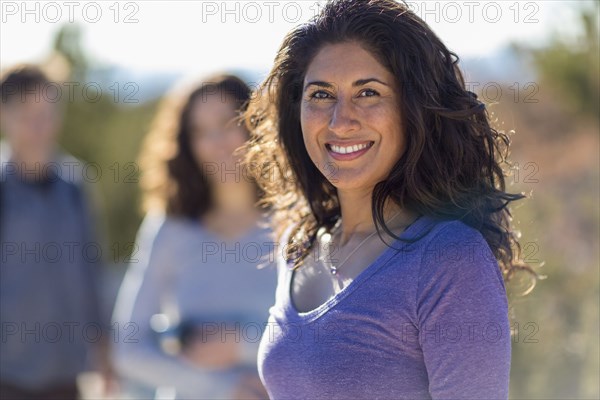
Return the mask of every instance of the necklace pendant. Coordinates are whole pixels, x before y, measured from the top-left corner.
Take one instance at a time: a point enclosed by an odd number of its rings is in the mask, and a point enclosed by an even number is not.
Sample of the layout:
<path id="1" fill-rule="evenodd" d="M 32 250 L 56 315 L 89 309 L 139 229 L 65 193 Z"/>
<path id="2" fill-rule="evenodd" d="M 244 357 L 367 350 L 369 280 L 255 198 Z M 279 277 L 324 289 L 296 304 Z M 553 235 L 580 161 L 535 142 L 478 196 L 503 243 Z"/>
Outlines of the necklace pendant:
<path id="1" fill-rule="evenodd" d="M 331 273 L 334 275 L 338 274 L 336 273 L 338 272 L 336 267 L 335 266 L 331 266 L 330 269 Z"/>

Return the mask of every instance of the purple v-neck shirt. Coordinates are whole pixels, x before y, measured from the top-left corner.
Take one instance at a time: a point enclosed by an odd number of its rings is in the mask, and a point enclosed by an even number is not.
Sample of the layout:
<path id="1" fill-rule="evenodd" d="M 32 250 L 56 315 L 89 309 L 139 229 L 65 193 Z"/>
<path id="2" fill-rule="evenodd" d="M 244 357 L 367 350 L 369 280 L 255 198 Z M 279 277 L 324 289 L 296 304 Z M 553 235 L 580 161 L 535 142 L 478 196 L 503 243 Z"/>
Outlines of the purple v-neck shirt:
<path id="1" fill-rule="evenodd" d="M 297 312 L 290 295 L 292 272 L 280 254 L 278 262 L 278 282 L 275 304 L 269 309 L 270 315 L 259 346 L 258 365 L 260 376 L 272 400 L 301 399 L 508 399 L 511 345 L 507 298 L 504 283 L 497 262 L 482 235 L 476 230 L 459 221 L 440 221 L 423 215 L 401 234 L 401 238 L 423 237 L 412 244 L 396 241 L 339 293 L 314 310 L 302 313 Z"/>

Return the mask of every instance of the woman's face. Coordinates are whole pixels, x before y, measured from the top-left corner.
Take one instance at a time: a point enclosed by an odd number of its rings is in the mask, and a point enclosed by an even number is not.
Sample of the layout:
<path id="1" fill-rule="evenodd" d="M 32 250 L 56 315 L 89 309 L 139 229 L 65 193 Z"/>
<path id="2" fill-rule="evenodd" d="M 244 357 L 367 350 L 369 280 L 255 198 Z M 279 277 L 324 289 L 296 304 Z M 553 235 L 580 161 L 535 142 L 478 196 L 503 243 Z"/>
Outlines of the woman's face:
<path id="1" fill-rule="evenodd" d="M 197 162 L 203 164 L 209 179 L 217 179 L 223 181 L 230 178 L 234 178 L 239 162 L 238 158 L 233 155 L 234 151 L 244 143 L 247 138 L 247 133 L 243 126 L 238 126 L 236 117 L 235 102 L 229 96 L 218 93 L 206 95 L 201 95 L 195 100 L 190 113 L 190 134 L 192 149 Z"/>
<path id="2" fill-rule="evenodd" d="M 338 189 L 354 189 L 371 188 L 377 183 L 385 179 L 393 166 L 405 151 L 405 139 L 401 120 L 399 99 L 393 75 L 368 52 L 356 43 L 342 43 L 323 46 L 308 67 L 304 82 L 301 109 L 301 125 L 305 146 L 312 161 L 326 178 Z"/>

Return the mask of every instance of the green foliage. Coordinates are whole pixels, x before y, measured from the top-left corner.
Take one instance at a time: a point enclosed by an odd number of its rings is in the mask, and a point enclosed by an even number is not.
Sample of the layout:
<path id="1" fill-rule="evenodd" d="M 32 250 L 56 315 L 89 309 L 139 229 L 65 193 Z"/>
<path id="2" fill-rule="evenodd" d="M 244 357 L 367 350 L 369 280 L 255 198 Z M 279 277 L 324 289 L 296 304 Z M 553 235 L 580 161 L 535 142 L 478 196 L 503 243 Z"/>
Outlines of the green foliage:
<path id="1" fill-rule="evenodd" d="M 62 28 L 55 38 L 53 49 L 69 63 L 70 74 L 69 81 L 76 84 L 73 96 L 67 94 L 68 88 L 64 90 L 65 115 L 63 129 L 60 140 L 60 145 L 75 156 L 89 164 L 84 177 L 87 183 L 95 186 L 93 192 L 101 195 L 100 203 L 104 206 L 100 212 L 104 217 L 103 226 L 106 236 L 106 249 L 104 253 L 108 261 L 120 264 L 126 262 L 129 255 L 134 249 L 133 243 L 141 217 L 139 210 L 139 170 L 137 159 L 141 143 L 155 112 L 157 101 L 139 104 L 123 104 L 120 98 L 115 99 L 114 92 L 110 88 L 111 84 L 102 84 L 111 80 L 96 71 L 95 75 L 101 82 L 92 82 L 85 80 L 89 73 L 90 62 L 82 50 L 80 30 L 67 26 Z M 86 95 L 82 87 L 92 84 L 102 89 L 102 95 L 96 98 L 97 91 L 92 87 Z"/>
<path id="2" fill-rule="evenodd" d="M 156 103 L 152 102 L 135 107 L 123 107 L 103 97 L 99 102 L 93 103 L 78 101 L 70 103 L 67 108 L 61 145 L 74 155 L 90 164 L 86 176 L 86 181 L 99 187 L 96 191 L 102 194 L 103 212 L 105 216 L 104 224 L 108 230 L 106 254 L 111 262 L 122 263 L 133 249 L 133 243 L 140 220 L 139 207 L 139 168 L 136 160 L 142 140 L 154 113 Z"/>
<path id="3" fill-rule="evenodd" d="M 555 87 L 558 91 L 573 108 L 583 113 L 600 119 L 600 80 L 598 11 L 597 4 L 593 8 L 581 10 L 580 18 L 584 33 L 574 40 L 565 40 L 556 34 L 548 47 L 537 50 L 532 50 L 534 64 L 545 84 Z"/>
<path id="4" fill-rule="evenodd" d="M 518 130 L 512 157 L 534 163 L 540 169 L 534 186 L 519 184 L 517 188 L 534 195 L 513 213 L 523 234 L 523 243 L 531 245 L 527 254 L 533 267 L 543 265 L 539 272 L 547 276 L 529 296 L 511 298 L 521 333 L 514 341 L 511 371 L 511 399 L 598 399 L 600 395 L 600 377 L 599 312 L 600 280 L 598 268 L 598 251 L 600 211 L 598 194 L 600 178 L 597 152 L 600 115 L 600 85 L 598 3 L 590 9 L 580 9 L 580 21 L 583 34 L 576 38 L 566 38 L 555 34 L 547 46 L 536 49 L 515 45 L 521 56 L 530 56 L 540 79 L 540 102 L 535 104 L 512 104 L 507 111 Z"/>
<path id="5" fill-rule="evenodd" d="M 70 77 L 76 81 L 80 81 L 84 78 L 88 68 L 89 62 L 82 48 L 81 41 L 81 29 L 76 25 L 70 24 L 68 25 L 64 25 L 59 31 L 54 39 L 53 50 L 61 55 L 65 57 L 72 70 Z"/>

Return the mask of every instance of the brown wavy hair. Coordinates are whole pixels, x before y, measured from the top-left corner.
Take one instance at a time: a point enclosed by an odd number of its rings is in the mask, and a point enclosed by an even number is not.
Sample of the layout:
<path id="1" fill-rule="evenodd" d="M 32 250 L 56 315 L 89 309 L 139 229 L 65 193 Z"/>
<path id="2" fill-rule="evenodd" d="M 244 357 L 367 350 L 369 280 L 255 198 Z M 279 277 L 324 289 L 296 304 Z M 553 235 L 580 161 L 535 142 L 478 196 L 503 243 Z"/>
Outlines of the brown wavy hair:
<path id="1" fill-rule="evenodd" d="M 142 173 L 140 182 L 143 193 L 142 209 L 146 212 L 153 210 L 165 211 L 167 215 L 194 218 L 199 218 L 213 207 L 211 185 L 201 167 L 192 152 L 189 120 L 192 109 L 197 100 L 211 94 L 219 94 L 233 100 L 239 113 L 238 123 L 242 123 L 240 117 L 247 106 L 252 92 L 247 84 L 237 76 L 226 74 L 217 74 L 203 79 L 202 83 L 187 95 L 173 94 L 164 98 L 149 133 L 145 139 L 139 162 Z M 257 201 L 261 192 L 257 185 Z"/>
<path id="2" fill-rule="evenodd" d="M 407 149 L 385 179 L 374 187 L 371 208 L 376 227 L 397 238 L 386 225 L 383 216 L 383 207 L 388 198 L 407 210 L 445 220 L 459 220 L 476 229 L 482 234 L 498 261 L 505 279 L 509 280 L 517 270 L 527 270 L 537 277 L 535 270 L 518 259 L 521 249 L 515 232 L 511 229 L 511 215 L 508 205 L 527 196 L 505 192 L 503 164 L 510 166 L 508 159 L 510 139 L 507 133 L 492 128 L 487 109 L 475 94 L 465 89 L 464 79 L 458 65 L 459 57 L 448 49 L 427 25 L 404 4 L 391 0 L 335 0 L 327 3 L 319 14 L 291 31 L 285 38 L 276 56 L 274 65 L 245 113 L 245 121 L 253 133 L 247 146 L 246 163 L 251 166 L 258 183 L 266 193 L 263 202 L 272 208 L 274 226 L 279 237 L 290 223 L 295 224 L 285 248 L 288 259 L 293 259 L 295 268 L 300 266 L 315 242 L 317 229 L 324 226 L 330 229 L 341 215 L 336 189 L 312 162 L 304 145 L 300 122 L 300 106 L 304 78 L 310 63 L 321 48 L 328 44 L 356 42 L 366 49 L 396 77 L 407 144 Z"/>

